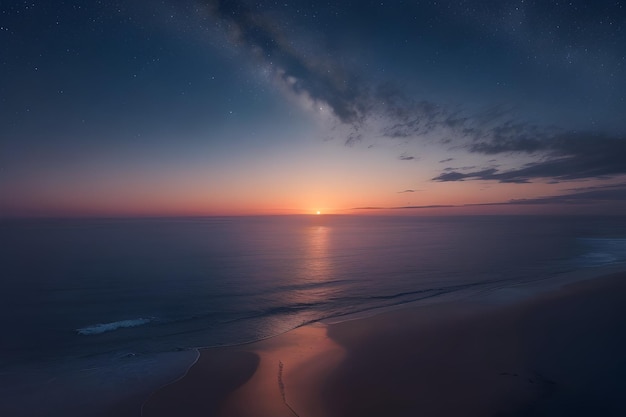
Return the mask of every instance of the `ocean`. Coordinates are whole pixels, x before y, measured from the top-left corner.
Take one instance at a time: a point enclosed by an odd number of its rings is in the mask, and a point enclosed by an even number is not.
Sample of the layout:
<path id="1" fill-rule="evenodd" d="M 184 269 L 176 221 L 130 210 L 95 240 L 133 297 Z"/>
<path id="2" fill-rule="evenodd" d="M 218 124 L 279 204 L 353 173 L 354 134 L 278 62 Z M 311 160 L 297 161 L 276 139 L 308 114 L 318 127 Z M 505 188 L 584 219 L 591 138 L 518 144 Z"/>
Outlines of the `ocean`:
<path id="1" fill-rule="evenodd" d="M 181 375 L 197 356 L 191 348 L 238 344 L 270 337 L 318 320 L 334 321 L 415 303 L 481 296 L 529 283 L 546 284 L 581 270 L 600 271 L 626 262 L 626 217 L 473 216 L 457 217 L 365 216 L 301 216 L 117 219 L 0 220 L 0 257 L 2 290 L 0 294 L 0 416 L 88 415 L 87 411 L 155 388 Z"/>

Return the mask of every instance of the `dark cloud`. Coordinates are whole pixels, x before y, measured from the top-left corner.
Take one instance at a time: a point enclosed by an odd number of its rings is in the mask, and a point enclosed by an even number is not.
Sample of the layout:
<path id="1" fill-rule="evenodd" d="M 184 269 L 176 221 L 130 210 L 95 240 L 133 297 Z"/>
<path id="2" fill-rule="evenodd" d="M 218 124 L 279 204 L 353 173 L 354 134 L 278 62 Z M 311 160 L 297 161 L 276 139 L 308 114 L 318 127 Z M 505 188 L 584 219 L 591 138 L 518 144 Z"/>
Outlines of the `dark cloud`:
<path id="1" fill-rule="evenodd" d="M 373 206 L 359 207 L 352 208 L 352 210 L 378 210 L 411 209 L 422 209 L 443 208 L 447 208 L 458 207 L 454 205 L 426 205 L 424 206 L 408 206 L 386 207 L 377 207 Z"/>
<path id="2" fill-rule="evenodd" d="M 463 171 L 475 169 L 478 167 L 474 166 L 464 166 L 462 167 L 447 167 L 443 169 L 444 172 L 455 171 Z M 489 168 L 495 168 L 498 166 L 493 166 Z"/>
<path id="3" fill-rule="evenodd" d="M 443 163 L 450 162 L 454 160 L 454 158 L 448 158 L 446 159 L 440 160 L 439 163 Z"/>
<path id="4" fill-rule="evenodd" d="M 432 179 L 435 181 L 444 182 L 471 180 L 497 180 L 506 183 L 524 183 L 529 181 L 525 178 L 520 178 L 515 174 L 511 174 L 508 172 L 501 173 L 495 168 L 490 168 L 482 170 L 464 173 L 456 171 L 447 171 Z"/>
<path id="5" fill-rule="evenodd" d="M 400 193 L 413 193 L 417 191 L 412 189 L 408 189 L 406 190 L 397 192 Z"/>
<path id="6" fill-rule="evenodd" d="M 534 138 L 526 137 L 506 137 L 498 136 L 474 143 L 469 148 L 470 152 L 489 155 L 521 153 L 538 155 L 540 161 L 527 164 L 517 169 L 503 171 L 493 168 L 469 172 L 447 171 L 432 179 L 436 181 L 493 180 L 506 183 L 523 183 L 535 180 L 544 180 L 553 182 L 594 178 L 607 178 L 626 174 L 626 138 L 596 133 L 587 133 L 571 132 L 554 134 L 547 137 Z"/>
<path id="7" fill-rule="evenodd" d="M 354 210 L 378 210 L 385 209 L 385 207 L 370 206 L 367 206 L 363 207 L 356 207 L 352 209 Z"/>
<path id="8" fill-rule="evenodd" d="M 598 185 L 583 187 L 579 187 L 569 188 L 564 191 L 575 192 L 591 191 L 607 189 L 626 188 L 626 183 L 619 183 L 617 184 Z"/>
<path id="9" fill-rule="evenodd" d="M 406 153 L 402 153 L 398 158 L 399 159 L 405 161 L 415 160 L 416 158 L 413 156 Z"/>

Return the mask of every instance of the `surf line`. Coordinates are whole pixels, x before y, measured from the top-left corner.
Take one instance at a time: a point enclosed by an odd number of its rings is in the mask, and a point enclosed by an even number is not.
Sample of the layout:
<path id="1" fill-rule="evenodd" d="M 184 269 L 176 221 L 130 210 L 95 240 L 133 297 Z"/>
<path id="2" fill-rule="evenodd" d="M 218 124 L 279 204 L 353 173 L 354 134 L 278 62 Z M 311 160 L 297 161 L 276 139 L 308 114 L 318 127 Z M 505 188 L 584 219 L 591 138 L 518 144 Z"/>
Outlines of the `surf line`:
<path id="1" fill-rule="evenodd" d="M 282 375 L 283 375 L 284 364 L 279 359 L 278 366 L 278 385 L 279 389 L 283 402 L 289 409 L 293 414 L 294 416 L 299 417 L 300 417 L 298 413 L 289 405 L 286 399 L 285 386 L 284 384 Z"/>

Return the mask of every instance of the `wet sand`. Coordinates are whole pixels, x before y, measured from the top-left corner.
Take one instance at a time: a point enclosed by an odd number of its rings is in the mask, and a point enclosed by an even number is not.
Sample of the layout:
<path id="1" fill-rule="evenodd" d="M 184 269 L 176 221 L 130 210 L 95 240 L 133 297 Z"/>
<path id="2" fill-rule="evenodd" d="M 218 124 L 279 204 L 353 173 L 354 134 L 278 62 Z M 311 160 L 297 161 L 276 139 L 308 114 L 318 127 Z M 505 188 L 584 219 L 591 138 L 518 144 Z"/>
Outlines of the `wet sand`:
<path id="1" fill-rule="evenodd" d="M 144 405 L 144 416 L 263 416 L 337 417 L 400 416 L 625 416 L 626 406 L 623 397 L 626 389 L 626 274 L 622 273 L 565 286 L 561 289 L 508 305 L 457 302 L 409 308 L 327 326 L 319 324 L 303 327 L 268 340 L 235 347 L 203 350 L 198 361 L 184 378 L 154 393 Z"/>
<path id="2" fill-rule="evenodd" d="M 246 382 L 256 372 L 259 362 L 259 356 L 253 353 L 232 348 L 230 349 L 212 349 L 210 354 L 201 354 L 196 363 L 192 366 L 184 377 L 162 388 L 148 398 L 142 408 L 142 415 L 159 417 L 172 416 L 207 416 L 216 415 L 222 400 L 231 392 Z"/>

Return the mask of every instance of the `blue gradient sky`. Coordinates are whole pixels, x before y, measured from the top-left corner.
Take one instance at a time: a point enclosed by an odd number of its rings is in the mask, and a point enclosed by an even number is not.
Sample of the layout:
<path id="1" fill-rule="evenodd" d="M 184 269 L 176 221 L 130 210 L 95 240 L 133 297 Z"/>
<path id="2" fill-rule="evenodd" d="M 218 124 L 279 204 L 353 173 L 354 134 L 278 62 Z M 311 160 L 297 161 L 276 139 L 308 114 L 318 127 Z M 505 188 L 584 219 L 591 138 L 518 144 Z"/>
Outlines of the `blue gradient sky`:
<path id="1" fill-rule="evenodd" d="M 232 214 L 393 212 L 398 213 L 621 213 L 626 207 L 626 12 L 621 1 L 474 1 L 344 1 L 327 3 L 308 1 L 51 1 L 3 1 L 0 19 L 0 216 L 117 215 L 225 215 Z"/>

